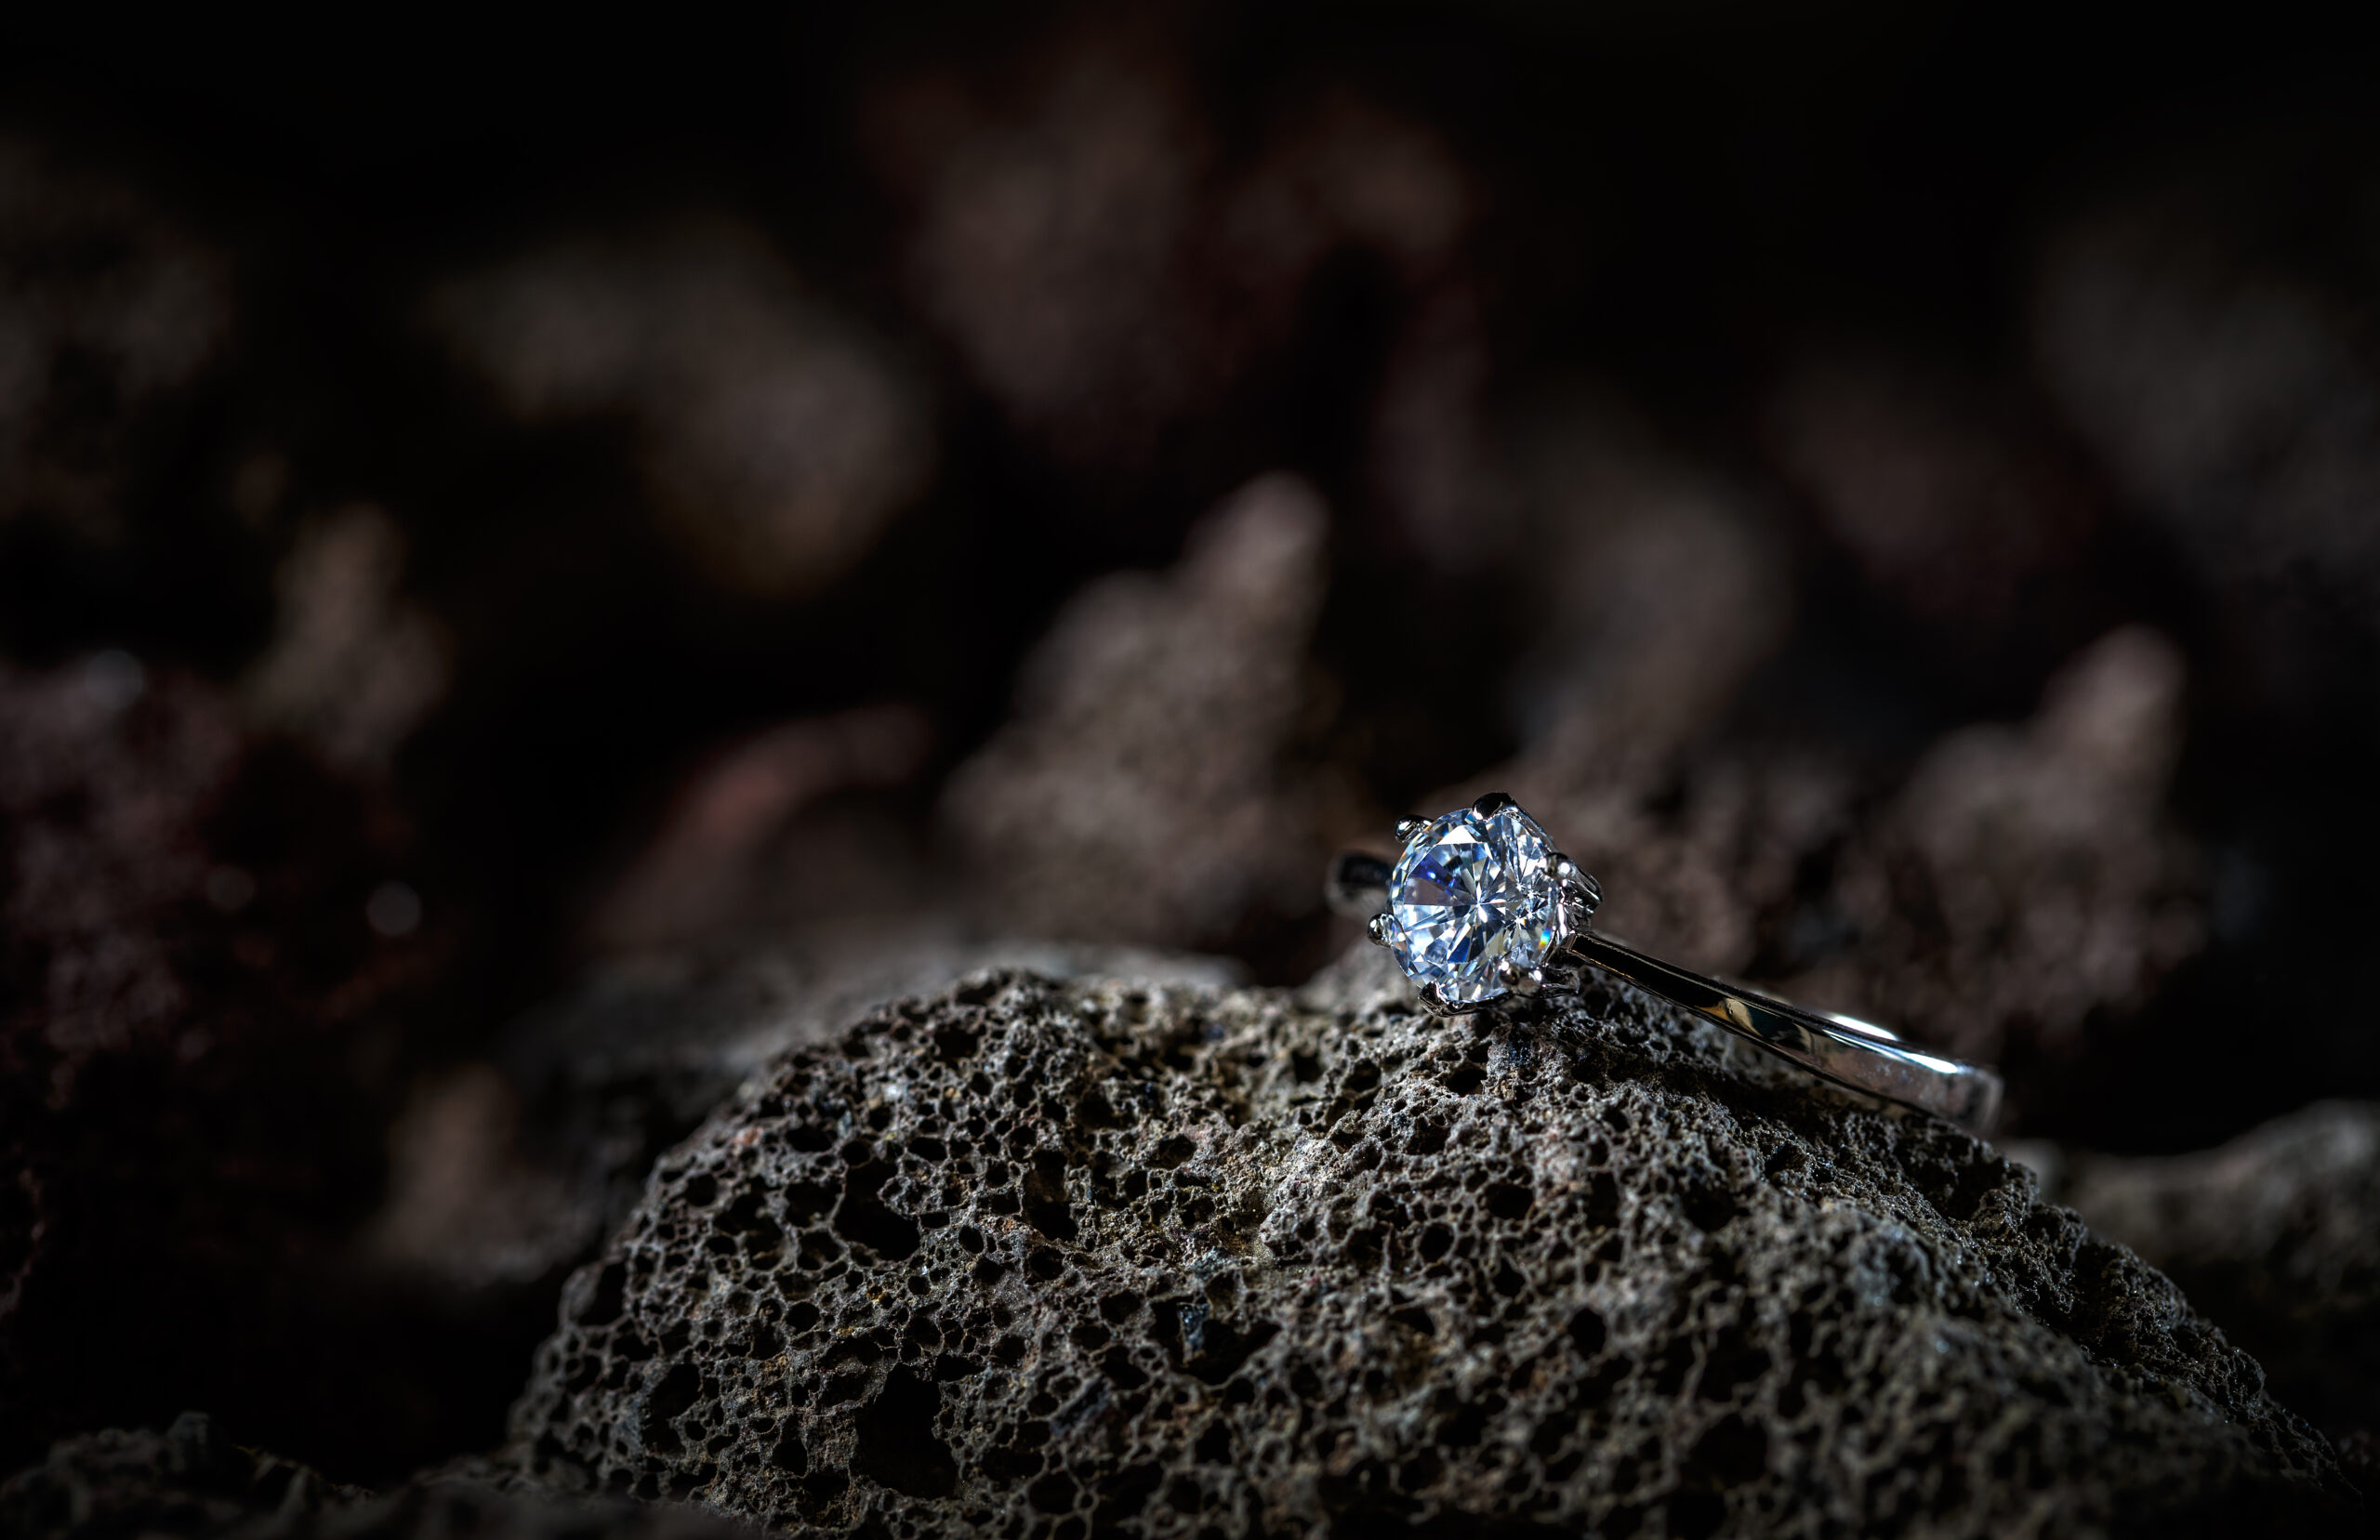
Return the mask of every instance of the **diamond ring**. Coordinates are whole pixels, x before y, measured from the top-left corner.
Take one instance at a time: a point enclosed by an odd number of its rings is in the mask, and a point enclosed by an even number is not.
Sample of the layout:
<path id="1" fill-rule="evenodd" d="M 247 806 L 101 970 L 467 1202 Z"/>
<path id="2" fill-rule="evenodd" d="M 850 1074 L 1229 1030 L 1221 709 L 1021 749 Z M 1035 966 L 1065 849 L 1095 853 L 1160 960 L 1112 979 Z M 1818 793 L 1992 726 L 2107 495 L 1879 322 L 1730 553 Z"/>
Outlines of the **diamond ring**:
<path id="1" fill-rule="evenodd" d="M 1976 1134 L 1987 1133 L 2001 1103 L 2002 1081 L 1994 1071 L 1923 1051 L 1872 1023 L 1797 1006 L 1659 961 L 1590 928 L 1602 896 L 1598 884 L 1553 846 L 1540 826 L 1501 792 L 1435 820 L 1408 818 L 1395 827 L 1403 850 L 1393 864 L 1356 851 L 1342 854 L 1333 862 L 1328 890 L 1333 907 L 1368 921 L 1368 937 L 1393 954 L 1425 1007 L 1440 1015 L 1461 1014 L 1508 995 L 1529 996 L 1554 987 L 1576 991 L 1584 967 L 1593 967 L 1707 1018 L 1726 1030 L 1838 1084 L 1947 1118 Z"/>

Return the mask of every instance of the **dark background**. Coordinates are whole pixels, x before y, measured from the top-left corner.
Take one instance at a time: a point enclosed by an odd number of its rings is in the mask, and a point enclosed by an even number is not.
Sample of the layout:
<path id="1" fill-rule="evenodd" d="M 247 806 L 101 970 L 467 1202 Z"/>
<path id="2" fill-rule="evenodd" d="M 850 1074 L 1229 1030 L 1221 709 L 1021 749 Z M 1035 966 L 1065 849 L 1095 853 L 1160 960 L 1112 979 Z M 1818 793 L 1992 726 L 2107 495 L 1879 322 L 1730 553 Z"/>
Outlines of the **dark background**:
<path id="1" fill-rule="evenodd" d="M 1017 709 L 1019 668 L 1077 592 L 1107 573 L 1171 568 L 1201 515 L 1258 474 L 1293 470 L 1329 511 L 1297 720 L 1255 744 L 1302 785 L 1282 869 L 1500 767 L 1570 787 L 1539 728 L 1573 678 L 1606 721 L 1712 694 L 1618 791 L 1659 837 L 1553 831 L 1659 873 L 1728 765 L 1831 765 L 1839 826 L 1799 846 L 1738 946 L 1697 951 L 1714 901 L 1686 888 L 1631 934 L 1753 976 L 1898 979 L 1841 1003 L 1924 1016 L 1928 988 L 1975 1006 L 1934 1035 L 2010 1065 L 2016 1133 L 2109 1152 L 2193 1150 L 2321 1098 L 2380 1093 L 2380 1048 L 2352 993 L 2371 956 L 2380 758 L 2380 143 L 2371 46 L 2312 7 L 2126 15 L 2045 7 L 1182 7 L 1117 19 L 1060 7 L 870 7 L 537 22 L 481 13 L 260 20 L 43 7 L 0 20 L 0 136 L 15 146 L 0 341 L 27 338 L 0 494 L 0 634 L 26 769 L 11 796 L 10 1060 L 25 1188 L 4 1263 L 24 1270 L 7 1424 L 11 1464 L 71 1428 L 215 1406 L 338 1475 L 377 1480 L 494 1441 L 560 1273 L 462 1308 L 330 1266 L 384 1201 L 389 1130 L 411 1097 L 590 968 L 662 945 L 734 950 L 818 921 L 875 854 L 903 875 L 862 908 L 886 931 L 996 891 L 1015 848 L 942 793 Z M 879 524 L 800 581 L 745 581 L 668 490 L 674 432 L 706 443 L 707 356 L 741 357 L 739 322 L 647 350 L 581 406 L 525 409 L 438 309 L 457 284 L 592 241 L 632 296 L 765 267 L 854 338 L 912 424 Z M 2091 817 L 1985 883 L 2067 894 L 2116 929 L 2183 935 L 2055 1022 L 1991 993 L 2030 955 L 1993 932 L 1970 944 L 1902 787 L 1947 733 L 2031 717 L 2061 667 L 2126 625 L 2146 625 L 2181 666 L 2171 770 L 2125 783 L 2142 854 Z M 1567 526 L 1514 447 L 1585 398 L 1680 475 L 1728 487 L 1729 527 L 1786 617 L 1709 678 L 1673 660 L 1599 686 L 1626 640 L 1557 641 L 1601 590 L 1560 583 Z M 422 620 L 443 660 L 418 709 L 360 747 L 321 725 L 341 686 L 289 707 L 258 671 L 288 625 L 293 551 L 364 503 L 403 552 L 377 603 Z M 890 703 L 913 712 L 924 746 L 889 770 L 823 770 L 746 833 L 770 876 L 659 931 L 603 920 L 721 756 L 756 733 Z M 161 824 L 198 852 L 162 888 L 95 875 L 80 919 L 33 922 L 29 851 L 59 830 L 136 875 L 149 846 L 92 812 L 180 784 L 173 731 L 79 739 L 41 693 L 112 648 L 245 746 Z M 1279 272 L 1228 244 L 1248 188 L 1319 186 L 1373 154 L 1438 168 L 1461 192 L 1452 234 L 1347 213 Z M 1262 982 L 1300 981 L 1347 940 L 1304 888 L 1117 933 L 1025 904 L 977 927 L 1229 953 Z M 119 934 L 155 938 L 184 1002 L 77 1046 L 62 1036 L 60 968 Z M 92 320 L 183 255 L 214 276 L 195 363 L 159 374 Z M 968 156 L 985 143 L 1077 201 L 1005 268 L 969 250 Z M 1608 599 L 1693 656 L 1712 599 L 1693 560 Z M 1489 491 L 1433 513 L 1393 447 L 1439 442 Z M 363 896 L 402 878 L 421 924 L 365 930 Z M 257 909 L 191 897 L 226 862 L 261 876 Z M 2056 296 L 2150 295 L 2103 336 Z M 2099 268 L 2063 256 L 2110 217 L 2145 230 Z M 1139 776 L 1133 755 L 1086 730 L 1083 776 Z M 1906 513 L 1843 516 L 1871 464 Z M 1714 861 L 1758 866 L 1766 814 L 1752 813 Z M 1057 309 L 1046 348 L 1013 331 L 1020 295 Z M 156 1350 L 212 1320 L 237 1351 Z M 732 230 L 724 268 L 669 232 Z M 1872 867 L 1899 910 L 1858 909 Z M 290 1389 L 295 1361 L 343 1388 Z"/>

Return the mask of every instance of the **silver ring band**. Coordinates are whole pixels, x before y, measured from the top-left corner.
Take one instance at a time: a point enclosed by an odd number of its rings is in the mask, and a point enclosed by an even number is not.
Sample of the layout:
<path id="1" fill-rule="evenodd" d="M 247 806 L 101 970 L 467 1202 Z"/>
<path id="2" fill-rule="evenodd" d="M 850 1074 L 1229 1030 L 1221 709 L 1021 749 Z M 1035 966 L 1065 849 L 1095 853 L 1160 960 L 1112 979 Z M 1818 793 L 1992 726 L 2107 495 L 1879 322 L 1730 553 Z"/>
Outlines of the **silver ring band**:
<path id="1" fill-rule="evenodd" d="M 1873 1024 L 1802 1007 L 1660 961 L 1590 928 L 1602 892 L 1593 880 L 1542 841 L 1542 832 L 1503 794 L 1492 794 L 1439 820 L 1405 819 L 1396 828 L 1407 851 L 1395 864 L 1363 852 L 1345 852 L 1333 862 L 1327 889 L 1333 909 L 1368 921 L 1371 939 L 1395 952 L 1424 1007 L 1441 1014 L 1458 1014 L 1505 994 L 1532 994 L 1550 985 L 1576 988 L 1580 966 L 1590 966 L 1685 1008 L 1836 1084 L 1944 1117 L 1978 1136 L 1988 1133 L 1999 1110 L 2003 1084 L 1995 1071 L 1922 1050 Z M 1411 940 L 1440 908 L 1466 925 L 1461 960 L 1434 964 Z M 1468 968 L 1469 988 L 1448 988 L 1451 967 Z M 1502 915 L 1502 934 L 1493 928 L 1500 905 L 1527 915 Z M 1507 845 L 1519 841 L 1518 852 L 1496 848 L 1500 825 Z M 1454 915 L 1468 906 L 1488 919 Z M 1415 922 L 1400 930 L 1399 911 Z"/>

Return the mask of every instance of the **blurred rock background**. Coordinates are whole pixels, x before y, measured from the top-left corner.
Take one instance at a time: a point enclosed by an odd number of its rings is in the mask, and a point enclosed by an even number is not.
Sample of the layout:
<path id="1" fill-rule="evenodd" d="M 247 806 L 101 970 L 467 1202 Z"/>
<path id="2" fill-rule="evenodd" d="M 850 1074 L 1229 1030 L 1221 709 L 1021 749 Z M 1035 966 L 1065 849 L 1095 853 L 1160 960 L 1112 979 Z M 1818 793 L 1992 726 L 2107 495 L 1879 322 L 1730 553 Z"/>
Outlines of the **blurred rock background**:
<path id="1" fill-rule="evenodd" d="M 564 1273 L 632 1199 L 645 1165 L 767 1055 L 879 997 L 991 962 L 1301 981 L 1353 939 L 1318 903 L 1326 852 L 1490 786 L 1512 790 L 1605 882 L 1610 928 L 1691 965 L 1746 975 L 2007 1066 L 2009 1129 L 2097 1224 L 2166 1265 L 2346 1449 L 2380 1426 L 2368 1234 L 2380 1027 L 2354 1003 L 2380 903 L 2365 875 L 2380 854 L 2380 128 L 2366 46 L 2289 7 L 2210 20 L 1845 4 L 1778 18 L 1749 7 L 919 7 L 531 29 L 385 18 L 364 37 L 188 16 L 128 31 L 58 11 L 0 25 L 0 1468 L 68 1434 L 207 1408 L 254 1442 L 365 1483 L 494 1443 Z"/>

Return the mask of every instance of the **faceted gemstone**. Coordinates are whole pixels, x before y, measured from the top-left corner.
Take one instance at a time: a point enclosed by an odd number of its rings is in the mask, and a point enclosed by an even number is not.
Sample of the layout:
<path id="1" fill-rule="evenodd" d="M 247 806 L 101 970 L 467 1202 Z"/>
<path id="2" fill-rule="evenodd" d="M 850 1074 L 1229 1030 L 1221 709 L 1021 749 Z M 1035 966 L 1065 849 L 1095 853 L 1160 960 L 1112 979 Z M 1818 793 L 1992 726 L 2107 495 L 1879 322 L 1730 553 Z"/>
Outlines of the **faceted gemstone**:
<path id="1" fill-rule="evenodd" d="M 1506 960 L 1524 971 L 1540 967 L 1561 940 L 1559 889 L 1552 850 L 1541 829 L 1515 806 L 1508 806 L 1488 817 L 1467 808 L 1441 818 L 1409 845 L 1393 870 L 1390 886 L 1391 948 L 1407 975 L 1417 983 L 1439 983 L 1449 999 L 1461 1004 L 1475 1004 L 1506 994 L 1497 965 Z"/>

